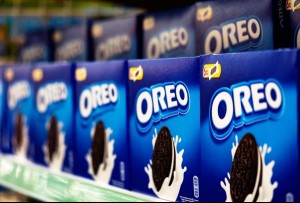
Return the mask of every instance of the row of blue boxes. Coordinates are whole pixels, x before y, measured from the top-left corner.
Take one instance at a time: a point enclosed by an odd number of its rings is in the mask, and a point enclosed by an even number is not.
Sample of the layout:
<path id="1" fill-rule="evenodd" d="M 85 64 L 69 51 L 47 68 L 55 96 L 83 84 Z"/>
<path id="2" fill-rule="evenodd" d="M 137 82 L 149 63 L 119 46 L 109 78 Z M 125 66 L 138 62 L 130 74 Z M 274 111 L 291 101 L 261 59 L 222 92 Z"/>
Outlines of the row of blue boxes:
<path id="1" fill-rule="evenodd" d="M 252 52 L 171 59 L 137 60 L 123 61 L 44 64 L 6 66 L 1 69 L 1 150 L 3 154 L 14 154 L 56 171 L 62 171 L 103 183 L 154 196 L 171 201 L 233 201 L 237 202 L 252 201 L 300 201 L 299 160 L 299 81 L 300 53 L 297 49 L 272 51 Z"/>
<path id="2" fill-rule="evenodd" d="M 75 61 L 146 58 L 160 58 L 194 56 L 203 54 L 236 52 L 258 50 L 271 50 L 275 48 L 292 48 L 300 46 L 300 10 L 300 4 L 295 0 L 254 0 L 250 1 L 244 0 L 228 0 L 224 1 L 203 1 L 187 7 L 161 12 L 144 14 L 133 17 L 126 17 L 114 20 L 99 21 L 95 20 L 87 20 L 76 26 L 59 29 L 38 31 L 33 33 L 28 33 L 23 46 L 19 52 L 19 58 L 21 62 L 60 61 Z"/>

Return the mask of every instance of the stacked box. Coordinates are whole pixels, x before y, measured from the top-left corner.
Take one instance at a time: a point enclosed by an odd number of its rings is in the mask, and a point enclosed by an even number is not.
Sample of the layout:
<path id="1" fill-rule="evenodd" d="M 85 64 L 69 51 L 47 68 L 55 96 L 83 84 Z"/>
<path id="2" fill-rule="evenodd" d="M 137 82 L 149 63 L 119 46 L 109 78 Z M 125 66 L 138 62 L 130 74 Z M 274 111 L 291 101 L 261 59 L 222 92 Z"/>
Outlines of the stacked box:
<path id="1" fill-rule="evenodd" d="M 266 1 L 254 0 L 250 1 L 246 0 L 227 0 L 225 1 L 214 1 L 200 2 L 196 4 L 195 27 L 196 25 L 196 54 L 213 54 L 244 51 L 273 49 L 273 25 L 272 0 L 264 0 Z"/>
<path id="2" fill-rule="evenodd" d="M 77 174 L 83 177 L 89 178 L 101 183 L 108 184 L 123 188 L 129 188 L 129 146 L 127 120 L 127 68 L 124 61 L 115 61 L 113 62 L 81 63 L 77 64 L 75 89 L 76 93 L 76 145 L 77 153 L 76 162 Z"/>
<path id="3" fill-rule="evenodd" d="M 199 140 L 201 144 L 201 190 L 202 196 L 201 201 L 268 202 L 272 201 L 279 202 L 299 201 L 300 188 L 299 183 L 299 131 L 298 127 L 299 117 L 299 102 L 298 98 L 299 90 L 299 79 L 297 72 L 300 66 L 299 54 L 295 51 L 275 51 L 271 52 L 263 52 L 206 56 L 200 57 L 203 76 L 200 83 L 201 89 L 201 128 Z"/>
<path id="4" fill-rule="evenodd" d="M 276 32 L 274 32 L 275 34 L 275 44 L 276 48 L 280 48 L 287 47 L 292 48 L 297 47 L 295 48 L 300 48 L 300 4 L 298 1 L 292 0 L 277 0 L 276 2 L 274 11 L 275 25 Z"/>
<path id="5" fill-rule="evenodd" d="M 138 57 L 137 30 L 137 21 L 135 17 L 129 18 L 94 22 L 92 26 L 93 50 L 93 56 L 95 60 L 105 60 L 128 59 L 135 59 Z"/>
<path id="6" fill-rule="evenodd" d="M 195 6 L 183 8 L 181 9 L 171 10 L 150 14 L 143 16 L 142 25 L 142 53 L 143 58 L 165 58 L 176 57 L 195 56 L 195 39 L 194 16 Z"/>
<path id="7" fill-rule="evenodd" d="M 90 51 L 89 44 L 90 46 L 89 25 L 89 21 L 85 21 L 77 25 L 71 26 L 65 28 L 57 29 L 53 32 L 54 50 L 54 60 L 57 61 L 86 61 L 90 59 Z"/>
<path id="8" fill-rule="evenodd" d="M 31 32 L 25 35 L 24 43 L 21 48 L 19 52 L 19 59 L 22 63 L 26 63 L 30 62 L 34 63 L 35 62 L 48 62 L 52 61 L 52 55 L 51 36 L 51 32 L 52 31 L 44 29 L 46 30 L 34 31 L 36 32 Z"/>
<path id="9" fill-rule="evenodd" d="M 14 154 L 24 159 L 32 159 L 34 154 L 34 148 L 32 136 L 32 128 L 34 123 L 32 121 L 32 112 L 34 99 L 33 94 L 33 88 L 29 78 L 31 73 L 31 65 L 14 65 L 11 67 L 9 67 L 4 70 L 5 89 L 4 91 L 6 94 L 4 104 L 4 113 L 3 126 L 4 133 L 2 137 L 2 153 Z"/>
<path id="10" fill-rule="evenodd" d="M 0 69 L 0 153 L 2 150 L 2 140 L 4 133 L 4 129 L 3 129 L 5 125 L 4 120 L 5 122 L 5 114 L 4 116 L 5 111 L 6 93 L 6 84 L 4 80 L 4 66 L 1 66 Z"/>
<path id="11" fill-rule="evenodd" d="M 200 153 L 200 108 L 199 61 L 199 57 L 191 58 L 129 61 L 129 110 L 131 158 L 131 171 L 132 189 L 135 191 L 152 195 L 170 201 L 199 201 L 201 195 L 200 186 L 201 182 L 200 177 L 201 174 L 200 167 L 201 158 Z"/>
<path id="12" fill-rule="evenodd" d="M 74 143 L 75 138 L 73 128 L 74 122 L 73 115 L 74 107 L 72 83 L 73 79 L 73 67 L 67 63 L 62 63 L 60 64 L 54 64 L 50 65 L 42 64 L 33 69 L 32 74 L 32 78 L 34 86 L 34 118 L 33 116 L 34 124 L 33 133 L 35 148 L 35 162 L 57 171 L 62 170 L 66 172 L 73 172 L 74 168 Z"/>

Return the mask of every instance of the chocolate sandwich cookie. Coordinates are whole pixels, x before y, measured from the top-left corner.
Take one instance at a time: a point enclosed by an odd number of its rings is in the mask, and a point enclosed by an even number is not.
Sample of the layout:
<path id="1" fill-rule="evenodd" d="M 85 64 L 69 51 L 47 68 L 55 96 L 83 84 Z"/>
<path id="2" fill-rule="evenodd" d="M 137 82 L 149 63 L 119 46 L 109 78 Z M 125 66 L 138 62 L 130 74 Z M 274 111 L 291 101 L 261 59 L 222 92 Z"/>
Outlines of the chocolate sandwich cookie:
<path id="1" fill-rule="evenodd" d="M 258 146 L 254 137 L 252 134 L 246 134 L 243 138 L 239 144 L 235 154 L 230 175 L 231 179 L 230 183 L 231 195 L 233 202 L 244 202 L 249 194 L 254 194 L 254 202 L 256 202 L 258 198 L 259 192 L 259 188 L 262 183 L 262 173 L 263 171 L 261 154 L 259 150 Z"/>
<path id="2" fill-rule="evenodd" d="M 107 139 L 105 129 L 105 127 L 102 121 L 99 121 L 96 126 L 92 143 L 92 153 L 91 151 L 92 158 L 93 170 L 95 175 L 97 175 L 99 168 L 101 164 L 104 164 L 104 171 L 106 167 L 106 162 L 108 155 L 107 148 L 108 142 L 107 144 Z"/>
<path id="3" fill-rule="evenodd" d="M 15 136 L 14 134 L 15 140 L 15 147 L 18 151 L 21 147 L 23 142 L 24 137 L 23 132 L 23 117 L 21 113 L 19 112 L 16 117 L 14 129 L 15 129 Z"/>
<path id="4" fill-rule="evenodd" d="M 153 171 L 152 172 L 154 183 L 157 190 L 158 191 L 160 191 L 163 183 L 165 179 L 171 176 L 170 182 L 169 183 L 169 187 L 172 183 L 174 178 L 174 172 L 176 169 L 176 159 L 174 142 L 169 130 L 167 127 L 163 127 L 160 131 L 157 137 L 154 149 L 152 163 L 152 167 Z"/>
<path id="5" fill-rule="evenodd" d="M 54 155 L 56 154 L 58 150 L 59 140 L 59 125 L 55 117 L 52 116 L 50 120 L 50 123 L 48 131 L 48 147 L 49 159 L 51 163 L 53 160 Z"/>

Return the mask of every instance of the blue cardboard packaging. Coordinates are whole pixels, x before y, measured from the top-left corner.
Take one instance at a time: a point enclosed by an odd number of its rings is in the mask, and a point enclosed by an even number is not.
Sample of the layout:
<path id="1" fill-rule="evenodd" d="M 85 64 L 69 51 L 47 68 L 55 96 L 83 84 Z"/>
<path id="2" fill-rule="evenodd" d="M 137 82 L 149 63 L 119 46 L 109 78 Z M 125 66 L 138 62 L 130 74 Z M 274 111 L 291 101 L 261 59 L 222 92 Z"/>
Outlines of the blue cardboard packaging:
<path id="1" fill-rule="evenodd" d="M 199 140 L 201 144 L 201 201 L 235 201 L 242 202 L 247 201 L 268 202 L 272 201 L 279 202 L 299 201 L 299 135 L 298 122 L 299 118 L 298 83 L 299 79 L 296 71 L 300 65 L 299 54 L 295 51 L 287 50 L 285 51 L 273 51 L 204 56 L 200 58 L 200 66 L 203 71 L 200 84 L 201 88 L 201 128 Z"/>
<path id="2" fill-rule="evenodd" d="M 25 35 L 24 43 L 21 48 L 19 54 L 19 60 L 23 63 L 48 62 L 52 61 L 52 52 L 53 50 L 51 44 L 51 31 L 46 29 L 45 30 L 41 30 L 33 32 L 30 32 Z"/>
<path id="3" fill-rule="evenodd" d="M 92 26 L 93 50 L 93 56 L 95 60 L 128 59 L 136 59 L 138 56 L 137 23 L 136 17 L 132 17 L 128 18 L 112 20 L 100 21 L 95 21 Z"/>
<path id="4" fill-rule="evenodd" d="M 135 191 L 156 196 L 163 199 L 171 201 L 198 201 L 201 194 L 200 187 L 201 182 L 200 177 L 200 125 L 200 108 L 199 57 L 192 58 L 171 59 L 149 60 L 135 60 L 129 61 L 129 108 L 130 138 L 131 154 L 130 152 L 132 189 Z"/>
<path id="5" fill-rule="evenodd" d="M 275 44 L 276 48 L 300 48 L 300 2 L 299 2 L 295 0 L 277 0 L 275 5 L 274 6 L 275 31 L 274 33 L 275 35 Z"/>
<path id="6" fill-rule="evenodd" d="M 194 15 L 195 7 L 193 6 L 183 8 L 144 15 L 142 21 L 142 46 L 143 58 L 163 58 L 176 57 L 195 56 L 195 38 L 194 19 Z"/>
<path id="7" fill-rule="evenodd" d="M 76 95 L 76 140 L 77 156 L 76 161 L 77 167 L 77 174 L 83 177 L 89 178 L 101 183 L 108 184 L 123 188 L 129 188 L 129 147 L 127 117 L 127 68 L 124 61 L 114 61 L 112 62 L 79 63 L 75 73 L 76 81 L 75 85 Z"/>
<path id="8" fill-rule="evenodd" d="M 73 66 L 67 63 L 59 63 L 55 64 L 41 64 L 36 66 L 32 71 L 32 80 L 34 84 L 34 123 L 33 133 L 35 145 L 35 162 L 38 164 L 49 167 L 51 169 L 58 171 L 62 170 L 66 172 L 72 173 L 74 168 L 74 147 L 73 143 L 75 139 L 74 132 L 74 124 L 75 120 L 73 119 L 74 109 L 72 82 L 73 74 Z"/>
<path id="9" fill-rule="evenodd" d="M 33 147 L 32 130 L 33 124 L 32 119 L 33 99 L 34 101 L 32 83 L 30 82 L 31 66 L 29 65 L 14 65 L 11 67 L 9 67 L 4 70 L 5 90 L 4 92 L 6 93 L 4 105 L 4 117 L 3 122 L 4 133 L 2 137 L 2 153 L 14 154 L 21 158 L 28 159 L 33 159 L 34 151 Z"/>
<path id="10" fill-rule="evenodd" d="M 54 49 L 54 60 L 57 61 L 86 61 L 90 59 L 90 44 L 89 25 L 90 21 L 84 21 L 77 25 L 75 25 L 59 29 L 55 29 L 53 33 Z"/>
<path id="11" fill-rule="evenodd" d="M 266 1 L 254 0 L 250 1 L 246 0 L 228 0 L 224 1 L 214 1 L 200 2 L 196 4 L 195 26 L 196 26 L 196 55 L 205 54 L 213 54 L 244 51 L 273 49 L 273 23 L 272 0 L 264 0 Z"/>
<path id="12" fill-rule="evenodd" d="M 0 153 L 2 150 L 2 141 L 4 133 L 4 128 L 5 124 L 4 122 L 5 114 L 4 116 L 5 111 L 6 93 L 6 83 L 4 79 L 4 66 L 1 66 L 0 69 Z"/>

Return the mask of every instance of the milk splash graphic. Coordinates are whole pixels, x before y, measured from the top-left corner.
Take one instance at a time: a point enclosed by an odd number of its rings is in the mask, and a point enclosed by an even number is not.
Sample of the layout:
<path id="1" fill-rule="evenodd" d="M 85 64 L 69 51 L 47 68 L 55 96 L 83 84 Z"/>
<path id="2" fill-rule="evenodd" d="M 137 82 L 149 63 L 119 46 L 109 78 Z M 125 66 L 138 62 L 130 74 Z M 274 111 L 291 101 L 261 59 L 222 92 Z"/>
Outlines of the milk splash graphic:
<path id="1" fill-rule="evenodd" d="M 118 156 L 114 155 L 114 146 L 115 140 L 110 140 L 110 136 L 114 133 L 113 132 L 111 128 L 108 128 L 105 130 L 107 142 L 108 143 L 107 150 L 108 155 L 106 160 L 103 161 L 98 170 L 98 171 L 97 175 L 94 174 L 92 160 L 92 155 L 91 157 L 92 152 L 91 149 L 86 157 L 86 159 L 88 163 L 88 173 L 92 176 L 95 181 L 101 183 L 105 184 L 109 184 L 111 179 L 112 173 L 115 165 L 115 161 L 117 157 Z M 95 124 L 91 131 L 91 137 L 93 141 L 95 131 L 95 127 L 96 125 Z M 105 164 L 106 162 L 106 166 L 105 168 Z"/>
<path id="2" fill-rule="evenodd" d="M 53 155 L 53 159 L 51 163 L 49 157 L 49 152 L 48 147 L 46 142 L 44 146 L 43 145 L 43 150 L 45 157 L 45 161 L 51 170 L 57 171 L 61 171 L 62 169 L 65 156 L 66 152 L 65 138 L 65 134 L 63 131 L 62 133 L 63 123 L 59 122 L 58 126 L 58 130 L 59 134 L 58 137 L 58 147 L 57 152 Z M 50 119 L 46 124 L 47 133 L 48 131 L 49 133 L 50 123 Z"/>
<path id="3" fill-rule="evenodd" d="M 145 171 L 147 174 L 149 178 L 149 183 L 148 188 L 153 190 L 153 191 L 159 198 L 175 202 L 176 201 L 180 191 L 184 178 L 184 174 L 187 170 L 187 167 L 182 168 L 184 150 L 181 150 L 178 154 L 177 147 L 180 142 L 181 144 L 181 138 L 177 135 L 175 139 L 173 139 L 175 148 L 176 156 L 176 169 L 174 172 L 174 178 L 172 183 L 170 187 L 169 185 L 172 174 L 170 174 L 170 176 L 165 179 L 159 192 L 157 190 L 154 183 L 152 169 L 152 160 L 150 160 L 150 164 L 148 164 L 146 168 L 145 166 Z M 155 129 L 155 133 L 153 136 L 152 142 L 153 148 L 154 149 L 158 134 L 157 133 L 157 129 Z"/>
<path id="4" fill-rule="evenodd" d="M 13 137 L 13 141 L 15 148 L 15 154 L 21 159 L 25 160 L 27 156 L 28 147 L 29 143 L 29 136 L 27 122 L 27 118 L 25 117 L 23 117 L 22 130 L 21 128 L 22 132 L 21 135 L 23 136 L 23 140 L 19 149 L 17 147 L 15 137 Z"/>
<path id="5" fill-rule="evenodd" d="M 272 183 L 271 181 L 273 174 L 273 168 L 275 165 L 275 161 L 271 161 L 267 166 L 265 162 L 266 155 L 271 153 L 271 147 L 268 147 L 267 144 L 264 144 L 263 147 L 259 147 L 259 151 L 261 152 L 262 160 L 262 168 L 263 172 L 262 177 L 262 184 L 259 189 L 259 195 L 257 201 L 258 202 L 271 202 L 273 198 L 274 194 L 274 190 L 278 187 L 278 182 L 276 182 Z M 227 200 L 226 198 L 226 202 L 232 202 L 230 186 L 230 175 L 228 172 L 227 176 L 224 181 L 225 182 L 221 181 L 221 186 L 224 190 L 226 194 Z M 236 143 L 233 143 L 233 146 L 231 151 L 232 157 L 233 160 L 239 144 L 238 141 L 238 136 L 236 136 Z M 254 198 L 255 198 L 255 194 L 250 194 L 246 197 L 245 202 L 253 202 Z"/>

